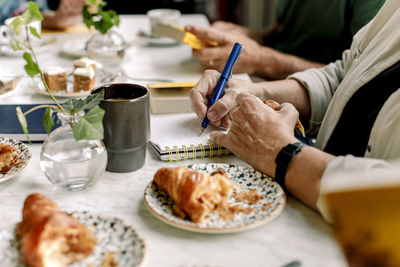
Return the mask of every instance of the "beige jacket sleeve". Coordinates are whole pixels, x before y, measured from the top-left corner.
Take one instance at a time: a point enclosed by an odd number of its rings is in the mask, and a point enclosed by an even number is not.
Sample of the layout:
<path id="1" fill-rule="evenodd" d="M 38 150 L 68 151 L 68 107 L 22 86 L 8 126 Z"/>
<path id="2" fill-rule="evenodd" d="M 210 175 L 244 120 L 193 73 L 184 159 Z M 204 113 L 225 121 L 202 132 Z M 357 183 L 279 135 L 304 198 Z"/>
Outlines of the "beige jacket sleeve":
<path id="1" fill-rule="evenodd" d="M 352 61 L 350 55 L 350 50 L 346 50 L 343 54 L 343 59 L 327 65 L 325 67 L 317 69 L 311 69 L 301 72 L 299 72 L 289 76 L 288 79 L 294 79 L 300 82 L 308 91 L 310 99 L 311 109 L 311 115 L 309 123 L 310 126 L 306 134 L 314 135 L 317 133 L 329 104 L 336 90 L 346 74 L 347 70 L 349 69 L 345 67 L 351 65 Z"/>
<path id="2" fill-rule="evenodd" d="M 341 110 L 353 93 L 384 70 L 400 60 L 400 51 L 397 47 L 400 43 L 400 29 L 397 25 L 400 21 L 400 4 L 394 0 L 388 0 L 374 20 L 359 31 L 355 36 L 351 47 L 343 53 L 343 58 L 320 69 L 312 69 L 292 75 L 288 78 L 298 80 L 309 92 L 311 107 L 310 127 L 308 134 L 319 132 L 317 143 L 317 147 L 321 149 L 329 138 L 331 131 L 340 116 Z M 331 181 L 336 179 L 345 173 L 357 173 L 361 175 L 373 172 L 385 172 L 399 167 L 400 151 L 400 90 L 396 90 L 384 104 L 377 117 L 371 131 L 368 143 L 369 148 L 363 157 L 356 157 L 349 155 L 337 157 L 329 163 L 321 178 L 321 188 L 327 190 Z M 325 219 L 329 219 L 327 211 L 320 194 L 317 205 Z M 324 142 L 319 143 L 323 136 Z M 352 180 L 352 175 L 347 176 Z"/>

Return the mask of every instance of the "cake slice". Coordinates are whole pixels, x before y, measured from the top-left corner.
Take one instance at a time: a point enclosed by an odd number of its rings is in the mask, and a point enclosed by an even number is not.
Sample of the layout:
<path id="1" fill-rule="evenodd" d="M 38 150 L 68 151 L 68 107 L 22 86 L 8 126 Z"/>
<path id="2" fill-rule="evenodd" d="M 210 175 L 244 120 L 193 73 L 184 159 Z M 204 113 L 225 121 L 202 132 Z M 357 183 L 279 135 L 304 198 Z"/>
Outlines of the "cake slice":
<path id="1" fill-rule="evenodd" d="M 61 67 L 55 66 L 50 66 L 44 69 L 44 79 L 51 92 L 61 91 L 67 89 L 67 74 L 65 69 Z"/>
<path id="2" fill-rule="evenodd" d="M 74 83 L 74 92 L 87 91 L 91 90 L 94 88 L 95 82 L 95 71 L 91 67 L 89 68 L 77 68 L 73 71 Z"/>
<path id="3" fill-rule="evenodd" d="M 73 64 L 74 68 L 74 69 L 79 68 L 92 68 L 95 72 L 96 68 L 96 61 L 94 60 L 92 60 L 87 57 L 82 57 L 82 58 L 75 60 Z"/>

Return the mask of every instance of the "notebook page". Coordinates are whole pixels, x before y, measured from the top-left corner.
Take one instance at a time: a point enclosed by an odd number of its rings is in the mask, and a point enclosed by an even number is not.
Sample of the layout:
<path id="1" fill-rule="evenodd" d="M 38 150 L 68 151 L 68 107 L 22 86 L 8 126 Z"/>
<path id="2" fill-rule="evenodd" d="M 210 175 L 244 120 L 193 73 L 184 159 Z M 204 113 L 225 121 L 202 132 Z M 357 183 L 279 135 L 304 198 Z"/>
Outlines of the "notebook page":
<path id="1" fill-rule="evenodd" d="M 151 120 L 151 138 L 150 142 L 154 144 L 161 151 L 165 151 L 167 146 L 171 148 L 175 146 L 180 148 L 184 145 L 188 147 L 193 144 L 198 148 L 198 144 L 206 144 L 210 142 L 209 136 L 212 131 L 217 130 L 224 132 L 227 132 L 211 125 L 208 126 L 200 137 L 198 135 L 201 125 L 201 121 L 195 113 L 185 113 L 183 114 L 152 115 Z"/>

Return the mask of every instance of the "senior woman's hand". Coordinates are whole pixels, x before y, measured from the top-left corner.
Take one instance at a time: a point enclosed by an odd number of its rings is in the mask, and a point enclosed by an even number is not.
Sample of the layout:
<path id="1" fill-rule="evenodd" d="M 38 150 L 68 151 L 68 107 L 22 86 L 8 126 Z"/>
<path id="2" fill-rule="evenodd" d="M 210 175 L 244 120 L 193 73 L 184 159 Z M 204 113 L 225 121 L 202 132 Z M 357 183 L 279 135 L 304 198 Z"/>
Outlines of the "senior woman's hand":
<path id="1" fill-rule="evenodd" d="M 254 94 L 258 91 L 262 91 L 262 87 L 258 87 L 253 83 L 233 78 L 228 81 L 227 86 L 221 99 L 216 102 L 208 111 L 207 116 L 211 123 L 216 126 L 226 128 L 230 128 L 230 122 L 229 113 L 232 108 L 236 106 L 236 98 L 239 93 L 244 92 Z M 220 77 L 220 73 L 213 70 L 206 70 L 199 81 L 190 92 L 190 97 L 192 110 L 197 114 L 200 119 L 204 119 L 207 111 L 208 104 L 214 92 L 216 86 Z"/>
<path id="2" fill-rule="evenodd" d="M 247 28 L 230 22 L 224 21 L 216 21 L 212 23 L 211 28 L 214 28 L 223 31 L 238 34 L 250 37 L 250 30 Z"/>
<path id="3" fill-rule="evenodd" d="M 211 132 L 211 140 L 215 143 L 225 147 L 231 151 L 237 156 L 262 172 L 273 177 L 275 170 L 275 159 L 280 150 L 286 145 L 298 141 L 294 136 L 294 129 L 299 117 L 299 113 L 294 106 L 288 103 L 284 103 L 280 105 L 278 103 L 270 104 L 265 104 L 257 97 L 246 94 L 239 94 L 237 98 L 237 106 L 229 113 L 232 120 L 230 129 L 228 133 L 224 134 L 220 132 Z"/>

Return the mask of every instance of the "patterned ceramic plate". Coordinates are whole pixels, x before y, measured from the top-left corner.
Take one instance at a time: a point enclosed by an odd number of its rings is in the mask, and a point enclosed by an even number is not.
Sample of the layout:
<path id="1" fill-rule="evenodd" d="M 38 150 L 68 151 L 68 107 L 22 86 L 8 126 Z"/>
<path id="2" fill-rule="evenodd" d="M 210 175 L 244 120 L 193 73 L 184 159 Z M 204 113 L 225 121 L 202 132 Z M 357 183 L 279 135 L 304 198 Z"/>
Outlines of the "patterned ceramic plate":
<path id="1" fill-rule="evenodd" d="M 0 137 L 0 144 L 8 144 L 13 146 L 16 147 L 20 155 L 19 160 L 21 163 L 13 167 L 6 173 L 0 174 L 0 183 L 2 183 L 10 179 L 15 176 L 25 168 L 31 159 L 32 155 L 31 150 L 29 146 L 19 141 L 12 139 L 4 137 Z"/>
<path id="2" fill-rule="evenodd" d="M 225 169 L 229 178 L 238 185 L 245 191 L 256 188 L 259 195 L 263 196 L 262 200 L 255 204 L 250 204 L 236 201 L 232 196 L 227 200 L 236 205 L 240 205 L 253 208 L 253 212 L 246 215 L 240 212 L 236 214 L 233 220 L 225 220 L 221 218 L 215 213 L 210 214 L 205 222 L 199 223 L 194 223 L 186 219 L 182 219 L 175 215 L 173 209 L 174 201 L 162 190 L 152 182 L 146 187 L 144 195 L 144 200 L 147 207 L 151 213 L 161 220 L 173 226 L 190 231 L 210 233 L 224 233 L 240 231 L 256 227 L 273 219 L 281 213 L 286 203 L 286 197 L 282 188 L 275 182 L 274 182 L 265 175 L 251 168 L 234 165 L 212 163 L 187 166 L 190 168 L 199 171 L 210 173 L 219 168 Z"/>
<path id="3" fill-rule="evenodd" d="M 87 212 L 73 212 L 72 215 L 87 226 L 94 229 L 93 235 L 98 239 L 93 253 L 89 257 L 82 261 L 68 266 L 75 267 L 102 266 L 105 254 L 111 253 L 118 262 L 118 266 L 126 266 L 135 267 L 144 265 L 146 253 L 146 246 L 144 241 L 136 232 L 132 226 L 126 224 L 121 220 L 117 218 L 107 217 L 102 215 L 94 214 Z M 18 248 L 18 242 L 15 237 L 15 226 L 0 232 L 0 261 L 2 266 L 16 266 L 20 267 L 25 266 L 20 259 Z"/>

